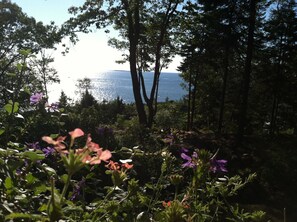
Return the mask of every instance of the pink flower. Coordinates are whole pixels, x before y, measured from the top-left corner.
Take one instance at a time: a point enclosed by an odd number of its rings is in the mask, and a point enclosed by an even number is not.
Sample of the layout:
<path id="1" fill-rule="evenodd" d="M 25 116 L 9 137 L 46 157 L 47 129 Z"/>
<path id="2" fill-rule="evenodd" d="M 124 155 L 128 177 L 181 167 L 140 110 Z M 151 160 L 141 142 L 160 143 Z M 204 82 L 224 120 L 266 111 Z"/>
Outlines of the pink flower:
<path id="1" fill-rule="evenodd" d="M 48 136 L 44 136 L 43 135 L 42 140 L 48 143 L 49 144 L 50 144 L 54 145 L 54 149 L 55 148 L 57 152 L 62 153 L 68 154 L 68 150 L 65 150 L 66 146 L 64 143 L 65 138 L 66 140 L 66 135 L 65 137 L 61 136 L 58 137 L 57 140 L 55 140 L 52 138 Z"/>
<path id="2" fill-rule="evenodd" d="M 100 164 L 102 160 L 103 161 L 107 162 L 112 156 L 110 151 L 108 150 L 101 151 L 103 150 L 101 149 L 99 149 L 95 155 L 91 157 L 90 155 L 86 157 L 88 158 L 87 159 L 86 163 L 88 163 L 92 165 L 96 164 Z"/>
<path id="3" fill-rule="evenodd" d="M 92 137 L 91 139 L 90 134 L 88 134 L 86 145 L 88 149 L 92 152 L 96 152 L 100 150 L 101 149 L 98 144 L 97 144 L 93 142 L 92 141 Z"/>
<path id="4" fill-rule="evenodd" d="M 84 135 L 84 132 L 79 128 L 77 128 L 73 131 L 69 132 L 70 135 L 72 140 L 78 137 L 80 137 Z"/>

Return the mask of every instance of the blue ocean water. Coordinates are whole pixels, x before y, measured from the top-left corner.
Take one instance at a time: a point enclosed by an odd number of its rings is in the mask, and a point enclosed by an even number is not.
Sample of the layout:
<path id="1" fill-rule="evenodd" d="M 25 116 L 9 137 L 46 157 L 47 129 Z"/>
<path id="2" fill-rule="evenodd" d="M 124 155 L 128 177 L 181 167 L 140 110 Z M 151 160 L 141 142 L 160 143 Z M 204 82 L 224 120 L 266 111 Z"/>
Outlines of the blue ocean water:
<path id="1" fill-rule="evenodd" d="M 119 97 L 126 103 L 134 102 L 134 98 L 132 88 L 132 83 L 130 73 L 129 71 L 107 71 L 109 72 L 104 72 L 90 78 L 93 86 L 91 91 L 95 98 L 99 101 L 105 100 L 109 101 Z M 185 90 L 181 86 L 182 80 L 178 73 L 161 73 L 160 77 L 159 86 L 158 101 L 163 103 L 166 99 L 173 100 L 178 100 L 182 98 L 186 94 Z M 146 83 L 146 89 L 149 93 L 152 85 L 153 77 L 153 73 L 149 72 L 144 74 L 144 78 Z"/>
<path id="2" fill-rule="evenodd" d="M 124 103 L 134 103 L 134 98 L 130 73 L 129 71 L 116 71 L 107 71 L 80 77 L 68 75 L 69 76 L 61 76 L 61 84 L 54 84 L 49 86 L 49 99 L 51 102 L 55 102 L 59 99 L 62 89 L 67 96 L 75 101 L 80 99 L 80 96 L 77 92 L 77 87 L 78 79 L 82 79 L 85 77 L 90 78 L 92 87 L 90 91 L 97 101 L 102 102 L 103 100 L 110 101 L 120 97 Z M 182 99 L 186 92 L 181 86 L 182 80 L 178 73 L 173 73 L 165 72 L 160 74 L 159 89 L 158 98 L 158 102 L 164 102 L 167 98 L 170 100 L 178 100 Z M 153 78 L 153 73 L 147 72 L 149 73 L 144 73 L 144 80 L 145 78 L 147 92 L 150 92 L 152 84 Z"/>

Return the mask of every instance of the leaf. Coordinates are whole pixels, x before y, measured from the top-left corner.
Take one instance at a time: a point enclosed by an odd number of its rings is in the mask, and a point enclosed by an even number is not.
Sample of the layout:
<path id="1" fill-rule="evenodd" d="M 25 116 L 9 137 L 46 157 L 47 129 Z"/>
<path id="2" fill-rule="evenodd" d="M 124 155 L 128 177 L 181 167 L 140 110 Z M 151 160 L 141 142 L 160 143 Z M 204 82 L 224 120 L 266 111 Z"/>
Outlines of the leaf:
<path id="1" fill-rule="evenodd" d="M 33 218 L 35 222 L 37 219 L 40 220 L 41 220 L 42 216 L 36 215 L 25 213 L 12 213 L 8 215 L 5 218 L 5 220 L 21 219 L 27 219 L 31 221 Z"/>
<path id="2" fill-rule="evenodd" d="M 50 134 L 50 137 L 54 139 L 58 137 L 60 135 L 58 134 Z"/>
<path id="3" fill-rule="evenodd" d="M 21 72 L 21 71 L 23 67 L 23 65 L 19 63 L 16 65 L 16 66 L 19 72 Z"/>
<path id="4" fill-rule="evenodd" d="M 42 204 L 38 209 L 39 212 L 45 212 L 47 209 L 47 205 L 46 204 Z"/>
<path id="5" fill-rule="evenodd" d="M 68 176 L 67 174 L 64 174 L 60 177 L 63 183 L 66 184 L 66 183 Z"/>
<path id="6" fill-rule="evenodd" d="M 9 190 L 13 188 L 13 182 L 11 178 L 9 177 L 8 176 L 5 180 L 5 184 L 4 185 L 7 190 Z"/>
<path id="7" fill-rule="evenodd" d="M 10 99 L 9 103 L 4 106 L 4 108 L 9 114 L 14 113 L 16 113 L 18 111 L 19 107 L 19 103 L 17 102 L 13 103 Z"/>
<path id="8" fill-rule="evenodd" d="M 12 94 L 13 94 L 13 90 L 7 89 L 6 90 L 6 91 Z"/>
<path id="9" fill-rule="evenodd" d="M 23 153 L 24 158 L 25 157 L 28 157 L 31 161 L 36 162 L 36 161 L 45 159 L 45 155 L 43 154 L 42 154 L 35 152 L 31 151 L 27 151 Z"/>
<path id="10" fill-rule="evenodd" d="M 52 175 L 57 173 L 56 172 L 53 168 L 52 168 L 48 166 L 44 166 L 44 168 L 48 173 Z"/>
<path id="11" fill-rule="evenodd" d="M 30 95 L 31 94 L 30 89 L 28 86 L 24 86 L 23 91 L 28 94 Z"/>
<path id="12" fill-rule="evenodd" d="M 24 194 L 19 194 L 21 195 L 16 195 L 14 198 L 15 200 L 28 202 L 28 199 L 26 195 Z"/>
<path id="13" fill-rule="evenodd" d="M 36 177 L 33 176 L 32 173 L 30 173 L 26 175 L 26 180 L 29 185 L 34 183 L 35 181 L 36 183 Z"/>
<path id="14" fill-rule="evenodd" d="M 16 118 L 25 119 L 21 114 L 17 113 L 15 113 L 15 116 Z"/>
<path id="15" fill-rule="evenodd" d="M 14 73 L 7 73 L 6 76 L 11 77 L 15 77 L 17 75 Z"/>
<path id="16" fill-rule="evenodd" d="M 21 55 L 26 56 L 30 55 L 31 53 L 31 49 L 20 49 L 19 52 Z"/>
<path id="17" fill-rule="evenodd" d="M 0 135 L 2 135 L 5 131 L 5 129 L 1 128 L 0 131 Z"/>
<path id="18" fill-rule="evenodd" d="M 34 193 L 36 195 L 37 195 L 41 193 L 46 192 L 49 188 L 44 184 L 41 185 L 36 187 L 35 186 Z"/>

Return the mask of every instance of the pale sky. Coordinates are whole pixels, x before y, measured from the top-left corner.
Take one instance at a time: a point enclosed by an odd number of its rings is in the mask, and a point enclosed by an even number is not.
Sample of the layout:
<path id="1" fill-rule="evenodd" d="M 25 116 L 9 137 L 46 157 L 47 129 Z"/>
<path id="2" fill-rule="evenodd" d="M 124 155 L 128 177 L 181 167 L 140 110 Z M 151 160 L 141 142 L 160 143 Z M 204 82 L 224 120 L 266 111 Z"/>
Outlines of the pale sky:
<path id="1" fill-rule="evenodd" d="M 127 63 L 122 65 L 115 63 L 115 60 L 120 60 L 122 52 L 119 51 L 107 45 L 108 35 L 102 30 L 96 30 L 96 32 L 87 34 L 79 34 L 80 41 L 75 45 L 70 48 L 70 52 L 64 56 L 61 53 L 61 46 L 57 46 L 58 50 L 49 52 L 56 61 L 52 64 L 58 72 L 61 79 L 66 78 L 69 76 L 76 76 L 80 78 L 87 77 L 101 72 L 107 70 L 129 70 L 129 64 Z M 38 21 L 41 21 L 48 25 L 50 21 L 54 21 L 58 25 L 62 24 L 65 21 L 71 16 L 68 12 L 68 8 L 71 6 L 79 6 L 83 4 L 84 0 L 10 0 L 19 5 L 26 14 L 33 17 Z M 176 68 L 179 64 L 180 59 L 176 58 L 167 70 L 162 70 L 168 72 L 177 72 Z"/>

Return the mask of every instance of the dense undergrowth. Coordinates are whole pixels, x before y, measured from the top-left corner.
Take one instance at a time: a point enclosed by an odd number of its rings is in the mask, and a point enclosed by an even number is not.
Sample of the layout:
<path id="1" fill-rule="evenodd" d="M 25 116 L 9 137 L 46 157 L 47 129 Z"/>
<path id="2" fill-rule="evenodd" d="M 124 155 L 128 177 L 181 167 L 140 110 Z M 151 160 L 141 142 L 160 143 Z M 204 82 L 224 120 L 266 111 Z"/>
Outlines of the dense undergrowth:
<path id="1" fill-rule="evenodd" d="M 61 100 L 59 104 L 47 105 L 41 94 L 34 97 L 25 99 L 22 105 L 9 103 L 1 112 L 2 129 L 0 139 L 0 170 L 1 202 L 0 213 L 1 221 L 177 221 L 283 221 L 284 215 L 291 221 L 295 217 L 296 197 L 297 171 L 294 167 L 297 161 L 295 145 L 297 139 L 290 135 L 281 135 L 272 137 L 267 135 L 245 137 L 242 145 L 237 145 L 232 135 L 216 135 L 209 130 L 201 129 L 185 131 L 185 106 L 183 101 L 161 103 L 153 129 L 148 129 L 138 124 L 133 104 L 125 104 L 119 99 L 109 102 L 98 103 L 90 94 L 79 103 L 71 104 Z"/>

